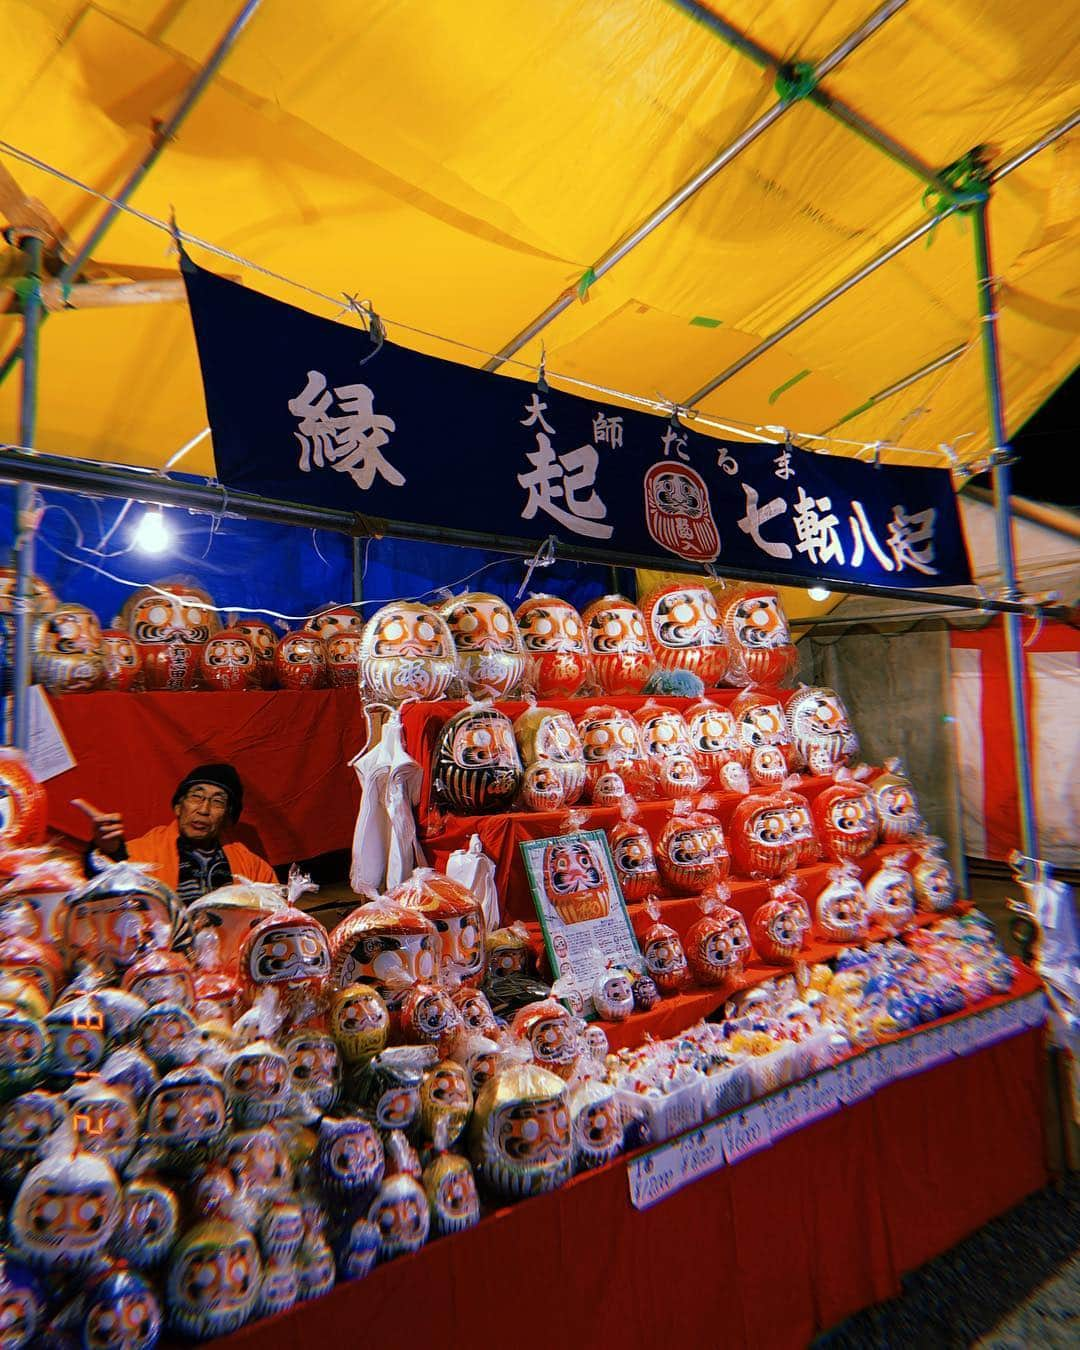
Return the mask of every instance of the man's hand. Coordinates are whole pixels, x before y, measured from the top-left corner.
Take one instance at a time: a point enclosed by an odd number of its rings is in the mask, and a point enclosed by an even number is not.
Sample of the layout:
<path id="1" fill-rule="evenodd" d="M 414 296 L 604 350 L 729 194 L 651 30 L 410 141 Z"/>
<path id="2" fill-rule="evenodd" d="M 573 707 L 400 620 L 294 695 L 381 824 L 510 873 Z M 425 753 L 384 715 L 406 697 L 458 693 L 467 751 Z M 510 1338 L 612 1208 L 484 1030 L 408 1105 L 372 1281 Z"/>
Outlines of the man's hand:
<path id="1" fill-rule="evenodd" d="M 115 857 L 121 853 L 124 841 L 123 817 L 118 813 L 102 812 L 83 799 L 71 799 L 71 804 L 88 816 L 94 827 L 92 846 L 98 851 L 108 857 Z"/>

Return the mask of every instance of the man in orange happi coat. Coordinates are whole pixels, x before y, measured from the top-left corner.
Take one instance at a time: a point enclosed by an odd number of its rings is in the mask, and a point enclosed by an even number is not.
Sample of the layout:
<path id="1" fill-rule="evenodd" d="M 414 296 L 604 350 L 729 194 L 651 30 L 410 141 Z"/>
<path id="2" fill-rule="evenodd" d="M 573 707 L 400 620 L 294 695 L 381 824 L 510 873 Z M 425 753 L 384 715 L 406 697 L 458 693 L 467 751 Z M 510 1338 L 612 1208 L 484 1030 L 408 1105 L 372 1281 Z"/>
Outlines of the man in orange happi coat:
<path id="1" fill-rule="evenodd" d="M 172 889 L 185 905 L 236 879 L 274 883 L 277 877 L 268 863 L 241 843 L 227 839 L 229 826 L 236 824 L 243 806 L 243 787 L 237 771 L 229 764 L 206 764 L 190 771 L 178 786 L 171 799 L 176 819 L 132 840 L 125 840 L 122 817 L 117 813 L 102 813 L 80 802 L 94 824 L 93 850 L 112 862 L 125 860 L 153 865 L 153 875 Z M 95 855 L 91 852 L 87 862 L 92 870 Z"/>

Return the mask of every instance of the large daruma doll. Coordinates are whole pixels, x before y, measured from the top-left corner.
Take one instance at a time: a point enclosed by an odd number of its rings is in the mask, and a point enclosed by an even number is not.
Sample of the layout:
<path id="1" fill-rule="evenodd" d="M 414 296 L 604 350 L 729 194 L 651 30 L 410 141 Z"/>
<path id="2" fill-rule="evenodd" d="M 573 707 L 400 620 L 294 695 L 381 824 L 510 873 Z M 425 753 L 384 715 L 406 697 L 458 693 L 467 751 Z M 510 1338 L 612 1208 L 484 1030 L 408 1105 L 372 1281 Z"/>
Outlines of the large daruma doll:
<path id="1" fill-rule="evenodd" d="M 496 595 L 487 593 L 466 593 L 447 601 L 440 610 L 450 629 L 457 654 L 458 670 L 470 696 L 477 698 L 509 698 L 515 693 L 525 673 L 526 659 L 520 632 L 513 614 L 506 603 Z"/>
<path id="2" fill-rule="evenodd" d="M 509 809 L 521 786 L 522 768 L 510 719 L 499 710 L 483 705 L 471 705 L 448 720 L 439 733 L 432 768 L 433 776 L 440 799 L 452 812 L 464 815 Z"/>
<path id="3" fill-rule="evenodd" d="M 838 768 L 850 765 L 858 753 L 859 745 L 845 703 L 834 690 L 823 687 L 801 686 L 787 703 L 786 712 L 793 740 L 795 764 L 817 776 L 832 775 Z"/>
<path id="4" fill-rule="evenodd" d="M 444 697 L 456 672 L 456 660 L 452 636 L 444 618 L 431 606 L 396 600 L 381 608 L 368 620 L 363 633 L 360 658 L 361 689 L 373 699 L 398 704 L 406 699 L 435 700 Z"/>
<path id="5" fill-rule="evenodd" d="M 728 667 L 729 650 L 714 597 L 706 586 L 690 583 L 671 583 L 652 590 L 641 603 L 656 664 L 667 670 L 685 670 L 699 676 L 705 685 L 717 685 L 723 678 Z"/>
<path id="6" fill-rule="evenodd" d="M 631 601 L 620 595 L 609 595 L 592 602 L 582 613 L 586 642 L 596 680 L 607 695 L 633 695 L 641 692 L 655 664 L 643 614 Z"/>
<path id="7" fill-rule="evenodd" d="M 95 690 L 103 681 L 105 667 L 103 638 L 97 615 L 85 606 L 63 602 L 49 613 L 42 614 L 34 624 L 32 662 L 34 680 L 53 693 L 81 692 Z"/>
<path id="8" fill-rule="evenodd" d="M 538 699 L 574 697 L 589 676 L 590 664 L 585 643 L 582 620 L 576 609 L 565 600 L 551 595 L 531 595 L 515 612 L 527 658 L 527 677 Z"/>
<path id="9" fill-rule="evenodd" d="M 163 583 L 140 588 L 128 600 L 121 611 L 120 625 L 131 634 L 141 654 L 146 687 L 150 690 L 190 690 L 195 686 L 202 650 L 210 637 L 222 629 L 211 598 L 203 589 L 182 583 Z"/>
<path id="10" fill-rule="evenodd" d="M 791 640 L 786 617 L 777 592 L 772 587 L 751 583 L 727 588 L 721 604 L 721 619 L 730 647 L 730 662 L 725 682 L 734 686 L 781 684 L 796 668 L 798 660 L 797 651 Z"/>
<path id="11" fill-rule="evenodd" d="M 453 976 L 464 986 L 478 986 L 483 977 L 486 966 L 486 929 L 482 906 L 472 893 L 462 884 L 432 869 L 418 867 L 408 879 L 388 893 L 388 901 L 422 914 L 434 924 L 439 934 L 440 966 L 443 976 Z"/>

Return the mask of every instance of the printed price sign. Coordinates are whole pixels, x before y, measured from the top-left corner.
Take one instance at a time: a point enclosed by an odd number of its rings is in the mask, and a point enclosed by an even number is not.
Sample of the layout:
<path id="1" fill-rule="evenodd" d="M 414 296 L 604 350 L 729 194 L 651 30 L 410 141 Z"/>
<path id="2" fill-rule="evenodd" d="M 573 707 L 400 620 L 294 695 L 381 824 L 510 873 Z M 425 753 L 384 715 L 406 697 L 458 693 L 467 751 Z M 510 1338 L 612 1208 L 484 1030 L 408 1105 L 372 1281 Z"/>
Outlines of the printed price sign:
<path id="1" fill-rule="evenodd" d="M 771 1139 L 775 1141 L 805 1125 L 812 1107 L 812 1089 L 809 1082 L 803 1081 L 782 1089 L 763 1102 L 768 1112 Z"/>
<path id="2" fill-rule="evenodd" d="M 804 1123 L 809 1123 L 835 1112 L 840 1107 L 839 1087 L 840 1069 L 830 1069 L 805 1080 L 807 1091 L 807 1115 Z"/>
<path id="3" fill-rule="evenodd" d="M 700 1129 L 691 1131 L 678 1139 L 684 1182 L 700 1179 L 724 1165 L 723 1139 L 717 1122 Z"/>
<path id="4" fill-rule="evenodd" d="M 643 1210 L 675 1193 L 685 1182 L 682 1169 L 681 1153 L 678 1143 L 673 1143 L 631 1160 L 628 1169 L 628 1180 L 631 1203 L 635 1209 Z"/>
<path id="5" fill-rule="evenodd" d="M 854 1057 L 841 1066 L 841 1071 L 838 1081 L 839 1094 L 844 1104 L 851 1105 L 872 1095 L 877 1085 L 875 1064 L 869 1052 Z"/>
<path id="6" fill-rule="evenodd" d="M 721 1131 L 724 1155 L 728 1163 L 735 1163 L 772 1143 L 767 1106 L 763 1103 L 758 1103 L 717 1122 L 717 1128 Z"/>

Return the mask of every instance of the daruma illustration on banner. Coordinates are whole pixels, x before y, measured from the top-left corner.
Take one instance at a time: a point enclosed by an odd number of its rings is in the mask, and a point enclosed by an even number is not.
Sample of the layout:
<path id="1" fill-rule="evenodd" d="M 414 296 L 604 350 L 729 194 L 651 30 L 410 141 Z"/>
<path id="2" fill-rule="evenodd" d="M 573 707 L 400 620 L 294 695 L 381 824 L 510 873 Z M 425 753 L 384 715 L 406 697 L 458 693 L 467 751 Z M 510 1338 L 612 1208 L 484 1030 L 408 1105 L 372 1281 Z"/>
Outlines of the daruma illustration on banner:
<path id="1" fill-rule="evenodd" d="M 655 464 L 646 472 L 643 483 L 646 523 L 650 536 L 661 547 L 678 556 L 693 562 L 712 562 L 720 553 L 720 536 L 712 514 L 708 488 L 703 478 L 687 465 L 664 460 Z"/>

